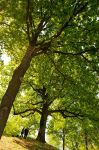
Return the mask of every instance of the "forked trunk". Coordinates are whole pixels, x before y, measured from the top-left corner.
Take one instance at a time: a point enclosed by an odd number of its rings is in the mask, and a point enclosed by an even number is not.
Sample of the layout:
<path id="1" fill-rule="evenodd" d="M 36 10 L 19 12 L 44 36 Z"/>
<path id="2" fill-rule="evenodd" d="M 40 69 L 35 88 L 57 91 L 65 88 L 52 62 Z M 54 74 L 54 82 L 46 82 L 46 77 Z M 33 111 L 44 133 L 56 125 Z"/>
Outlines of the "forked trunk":
<path id="1" fill-rule="evenodd" d="M 26 53 L 22 60 L 20 65 L 16 68 L 13 74 L 11 81 L 10 81 L 7 89 L 4 96 L 3 95 L 2 101 L 0 107 L 0 139 L 2 135 L 5 127 L 6 125 L 7 120 L 9 116 L 10 111 L 16 96 L 18 92 L 23 78 L 25 73 L 29 67 L 30 65 L 31 59 L 36 55 L 37 49 L 32 48 L 34 47 L 29 46 L 29 48 L 28 48 Z"/>

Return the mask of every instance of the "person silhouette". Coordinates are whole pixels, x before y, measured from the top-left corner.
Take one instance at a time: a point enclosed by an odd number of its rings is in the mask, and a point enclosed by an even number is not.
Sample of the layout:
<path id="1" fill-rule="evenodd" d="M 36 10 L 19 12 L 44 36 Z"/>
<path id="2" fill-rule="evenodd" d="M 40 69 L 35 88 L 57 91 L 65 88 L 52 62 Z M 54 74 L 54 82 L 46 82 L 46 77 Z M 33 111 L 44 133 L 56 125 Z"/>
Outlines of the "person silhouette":
<path id="1" fill-rule="evenodd" d="M 27 127 L 24 131 L 24 137 L 26 140 L 29 130 Z"/>
<path id="2" fill-rule="evenodd" d="M 24 133 L 25 129 L 23 128 L 22 127 L 21 136 L 22 137 L 24 137 Z"/>

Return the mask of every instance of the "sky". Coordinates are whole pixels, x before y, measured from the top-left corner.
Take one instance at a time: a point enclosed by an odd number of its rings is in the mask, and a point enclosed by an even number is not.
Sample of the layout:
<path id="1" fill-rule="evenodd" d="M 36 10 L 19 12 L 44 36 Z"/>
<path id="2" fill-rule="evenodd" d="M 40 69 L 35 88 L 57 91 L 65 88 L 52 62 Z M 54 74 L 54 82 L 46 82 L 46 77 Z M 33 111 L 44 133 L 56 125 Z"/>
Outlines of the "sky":
<path id="1" fill-rule="evenodd" d="M 4 62 L 5 66 L 6 65 L 9 63 L 10 59 L 11 58 L 6 55 L 8 54 L 3 54 L 1 57 L 1 58 Z"/>

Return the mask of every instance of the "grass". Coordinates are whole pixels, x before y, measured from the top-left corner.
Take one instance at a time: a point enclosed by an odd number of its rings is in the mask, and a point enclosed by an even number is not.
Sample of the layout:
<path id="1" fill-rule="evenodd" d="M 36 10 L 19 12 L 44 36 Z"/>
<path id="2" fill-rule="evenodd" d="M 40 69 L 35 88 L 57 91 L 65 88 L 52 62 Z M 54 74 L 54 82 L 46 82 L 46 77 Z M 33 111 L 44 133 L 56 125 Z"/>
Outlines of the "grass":
<path id="1" fill-rule="evenodd" d="M 28 140 L 16 137 L 9 137 L 3 136 L 0 141 L 0 150 L 58 150 L 58 149 L 46 143 L 44 144 L 32 139 L 30 140 Z"/>

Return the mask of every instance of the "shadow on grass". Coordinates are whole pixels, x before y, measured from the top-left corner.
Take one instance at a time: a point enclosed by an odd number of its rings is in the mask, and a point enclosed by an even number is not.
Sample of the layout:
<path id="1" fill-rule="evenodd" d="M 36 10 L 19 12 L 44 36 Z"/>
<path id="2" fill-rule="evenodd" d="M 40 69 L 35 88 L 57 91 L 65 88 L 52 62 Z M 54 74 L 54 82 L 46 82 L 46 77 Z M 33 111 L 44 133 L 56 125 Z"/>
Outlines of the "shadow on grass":
<path id="1" fill-rule="evenodd" d="M 15 141 L 14 142 L 20 145 L 28 150 L 33 150 L 33 141 L 28 141 L 24 139 L 18 138 L 13 140 Z M 34 148 L 34 150 L 35 150 L 35 149 Z"/>
<path id="2" fill-rule="evenodd" d="M 59 150 L 57 149 L 52 146 L 47 144 L 48 143 L 45 144 L 41 143 L 36 140 L 30 139 L 32 140 L 21 139 L 23 138 L 16 138 L 18 139 L 14 139 L 14 143 L 15 142 L 28 150 Z"/>

